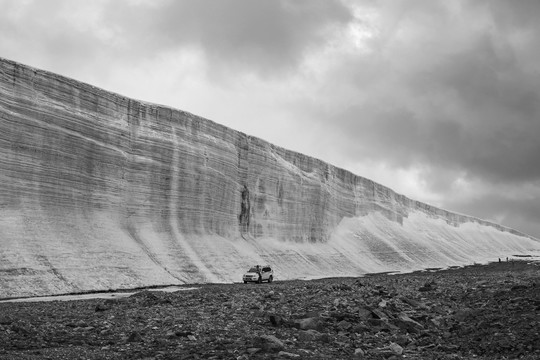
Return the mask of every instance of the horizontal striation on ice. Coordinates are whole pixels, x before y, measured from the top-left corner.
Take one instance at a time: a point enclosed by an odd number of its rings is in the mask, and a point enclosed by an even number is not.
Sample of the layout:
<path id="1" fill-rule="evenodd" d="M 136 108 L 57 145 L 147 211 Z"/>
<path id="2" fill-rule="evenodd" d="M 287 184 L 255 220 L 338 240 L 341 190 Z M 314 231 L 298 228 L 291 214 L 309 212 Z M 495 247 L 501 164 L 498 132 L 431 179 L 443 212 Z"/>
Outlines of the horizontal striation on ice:
<path id="1" fill-rule="evenodd" d="M 372 181 L 308 156 L 290 151 L 186 112 L 127 98 L 71 79 L 0 58 L 0 267 L 0 298 L 137 287 L 150 285 L 238 281 L 246 267 L 256 263 L 273 264 L 278 279 L 357 275 L 369 272 L 408 270 L 481 262 L 512 254 L 540 253 L 540 243 L 537 239 L 497 224 L 440 209 L 408 198 Z"/>

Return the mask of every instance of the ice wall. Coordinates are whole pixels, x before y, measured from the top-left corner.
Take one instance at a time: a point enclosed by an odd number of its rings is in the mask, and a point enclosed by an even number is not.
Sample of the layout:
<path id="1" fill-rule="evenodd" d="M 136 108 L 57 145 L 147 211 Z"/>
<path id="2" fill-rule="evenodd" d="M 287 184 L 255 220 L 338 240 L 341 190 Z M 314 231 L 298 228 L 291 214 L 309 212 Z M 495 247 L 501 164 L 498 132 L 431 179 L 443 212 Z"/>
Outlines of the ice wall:
<path id="1" fill-rule="evenodd" d="M 540 241 L 496 224 L 442 210 L 410 199 L 374 182 L 310 157 L 287 150 L 183 111 L 130 99 L 71 79 L 6 60 L 0 60 L 0 297 L 38 295 L 162 284 L 238 281 L 246 267 L 256 263 L 272 263 L 279 279 L 359 274 L 374 271 L 405 270 L 470 263 L 508 255 L 540 252 Z"/>

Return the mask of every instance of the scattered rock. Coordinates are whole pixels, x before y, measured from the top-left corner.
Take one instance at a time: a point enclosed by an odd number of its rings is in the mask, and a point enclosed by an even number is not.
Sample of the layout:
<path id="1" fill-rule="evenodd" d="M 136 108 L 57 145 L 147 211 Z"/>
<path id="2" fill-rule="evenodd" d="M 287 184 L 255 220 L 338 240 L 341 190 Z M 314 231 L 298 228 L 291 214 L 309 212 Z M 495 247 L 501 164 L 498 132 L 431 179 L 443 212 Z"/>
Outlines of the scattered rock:
<path id="1" fill-rule="evenodd" d="M 253 355 L 261 351 L 263 349 L 259 348 L 248 348 L 247 351 L 250 355 Z"/>
<path id="2" fill-rule="evenodd" d="M 0 314 L 0 325 L 10 325 L 14 321 L 12 317 L 5 315 L 7 314 Z"/>
<path id="3" fill-rule="evenodd" d="M 111 309 L 111 306 L 104 303 L 100 303 L 95 306 L 95 311 L 97 312 L 106 311 Z"/>
<path id="4" fill-rule="evenodd" d="M 320 318 L 314 317 L 310 317 L 312 318 L 307 318 L 296 320 L 292 322 L 292 326 L 298 328 L 298 329 L 307 330 L 311 329 L 315 330 L 320 329 L 321 325 L 321 323 Z"/>
<path id="5" fill-rule="evenodd" d="M 357 314 L 361 319 L 365 320 L 373 318 L 373 317 L 371 309 L 364 307 L 358 309 Z"/>
<path id="6" fill-rule="evenodd" d="M 454 319 L 460 322 L 462 322 L 469 318 L 473 316 L 474 312 L 474 310 L 470 308 L 462 308 L 464 309 L 459 309 L 455 311 L 454 315 Z"/>
<path id="7" fill-rule="evenodd" d="M 356 348 L 354 352 L 354 358 L 356 358 L 360 359 L 364 358 L 365 354 L 365 352 L 360 348 Z"/>
<path id="8" fill-rule="evenodd" d="M 399 299 L 405 303 L 406 303 L 412 307 L 415 308 L 426 309 L 427 307 L 426 305 L 419 301 L 406 297 L 402 297 Z"/>
<path id="9" fill-rule="evenodd" d="M 298 335 L 298 340 L 301 341 L 309 342 L 310 341 L 314 341 L 329 342 L 329 338 L 328 334 L 319 332 L 313 329 L 309 330 L 303 331 L 301 330 Z"/>
<path id="10" fill-rule="evenodd" d="M 526 289 L 528 288 L 528 286 L 524 284 L 518 284 L 513 286 L 512 286 L 510 290 L 512 291 L 516 291 Z"/>
<path id="11" fill-rule="evenodd" d="M 293 359 L 300 358 L 300 355 L 288 352 L 282 351 L 281 350 L 278 354 L 278 357 L 289 359 Z"/>
<path id="12" fill-rule="evenodd" d="M 316 339 L 316 335 L 313 333 L 311 332 L 316 332 L 316 330 L 309 330 L 305 331 L 300 331 L 298 335 L 298 340 L 301 341 L 313 341 Z"/>
<path id="13" fill-rule="evenodd" d="M 136 331 L 134 331 L 127 337 L 126 341 L 129 342 L 139 342 L 143 340 L 141 335 Z"/>
<path id="14" fill-rule="evenodd" d="M 410 317 L 403 313 L 399 313 L 398 315 L 397 313 L 397 319 L 394 319 L 393 322 L 396 326 L 408 332 L 419 332 L 417 331 L 424 329 L 423 325 L 412 319 Z"/>
<path id="15" fill-rule="evenodd" d="M 538 340 L 540 323 L 536 315 L 540 305 L 538 286 L 529 285 L 512 290 L 511 286 L 538 283 L 538 267 L 530 265 L 534 271 L 510 273 L 500 265 L 500 270 L 481 267 L 437 272 L 363 278 L 361 287 L 356 285 L 356 279 L 342 279 L 336 284 L 334 279 L 300 282 L 273 283 L 272 288 L 221 284 L 202 285 L 199 290 L 190 292 L 144 294 L 111 302 L 100 300 L 40 303 L 0 303 L 0 359 L 39 358 L 55 360 L 68 358 L 185 359 L 276 359 L 280 358 L 331 359 L 365 358 L 370 359 L 439 359 L 443 360 L 473 358 L 484 360 L 495 358 L 512 358 L 535 359 L 540 352 Z M 437 291 L 418 293 L 417 289 L 428 284 L 433 287 L 435 278 Z"/>
<path id="16" fill-rule="evenodd" d="M 432 291 L 436 289 L 436 287 L 431 283 L 425 283 L 423 286 L 418 289 L 418 291 L 423 292 Z"/>
<path id="17" fill-rule="evenodd" d="M 402 355 L 403 353 L 403 348 L 399 345 L 395 343 L 391 343 L 388 347 L 394 354 L 398 355 Z"/>
<path id="18" fill-rule="evenodd" d="M 337 324 L 338 328 L 342 330 L 349 330 L 352 326 L 353 325 L 349 322 L 345 320 L 343 320 Z"/>
<path id="19" fill-rule="evenodd" d="M 179 337 L 187 337 L 189 336 L 194 334 L 190 331 L 175 331 L 175 335 Z"/>
<path id="20" fill-rule="evenodd" d="M 273 326 L 280 326 L 286 323 L 286 320 L 282 317 L 278 315 L 273 314 L 268 316 L 270 321 Z"/>
<path id="21" fill-rule="evenodd" d="M 276 352 L 283 350 L 285 346 L 283 342 L 273 335 L 263 335 L 261 336 L 256 338 L 255 341 L 254 347 L 258 347 L 264 349 L 262 350 Z"/>
<path id="22" fill-rule="evenodd" d="M 378 309 L 372 309 L 371 311 L 375 319 L 388 320 L 388 318 L 387 314 L 382 311 Z"/>

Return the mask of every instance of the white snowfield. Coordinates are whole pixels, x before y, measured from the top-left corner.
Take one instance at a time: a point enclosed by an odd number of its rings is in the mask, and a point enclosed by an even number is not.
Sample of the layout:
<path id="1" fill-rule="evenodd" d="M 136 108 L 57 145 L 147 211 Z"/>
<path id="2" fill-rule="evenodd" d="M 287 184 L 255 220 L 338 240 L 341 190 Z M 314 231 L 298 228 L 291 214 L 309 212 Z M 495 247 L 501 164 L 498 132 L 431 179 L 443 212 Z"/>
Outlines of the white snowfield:
<path id="1" fill-rule="evenodd" d="M 130 99 L 57 75 L 0 59 L 0 298 L 37 296 L 161 285 L 240 281 L 243 273 L 253 264 L 272 264 L 276 280 L 338 276 L 356 276 L 372 272 L 403 271 L 486 262 L 517 255 L 540 255 L 540 241 L 518 231 L 468 216 L 454 213 L 412 200 L 370 180 L 305 155 L 286 150 L 186 112 Z"/>

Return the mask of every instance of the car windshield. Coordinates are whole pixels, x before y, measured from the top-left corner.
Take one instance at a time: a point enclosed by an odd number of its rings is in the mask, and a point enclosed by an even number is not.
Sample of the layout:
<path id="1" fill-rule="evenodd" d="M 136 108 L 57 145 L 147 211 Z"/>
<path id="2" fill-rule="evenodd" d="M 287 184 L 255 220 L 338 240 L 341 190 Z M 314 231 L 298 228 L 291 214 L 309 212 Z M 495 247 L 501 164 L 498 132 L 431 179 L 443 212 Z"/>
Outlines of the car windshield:
<path id="1" fill-rule="evenodd" d="M 258 271 L 256 267 L 251 267 L 253 268 L 250 268 L 248 272 L 257 272 Z"/>

